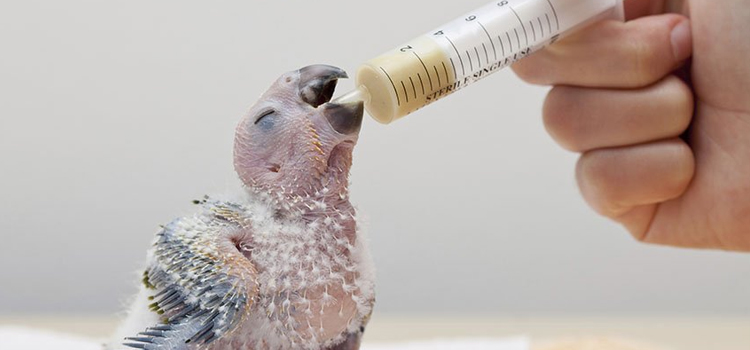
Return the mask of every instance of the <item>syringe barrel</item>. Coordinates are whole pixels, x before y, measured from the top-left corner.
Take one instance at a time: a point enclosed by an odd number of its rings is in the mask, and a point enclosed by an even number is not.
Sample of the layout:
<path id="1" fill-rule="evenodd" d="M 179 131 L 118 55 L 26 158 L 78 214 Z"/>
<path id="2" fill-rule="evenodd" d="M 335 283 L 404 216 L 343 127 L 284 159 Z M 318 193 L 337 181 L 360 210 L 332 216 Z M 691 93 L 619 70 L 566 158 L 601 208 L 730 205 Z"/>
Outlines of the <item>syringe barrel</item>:
<path id="1" fill-rule="evenodd" d="M 475 82 L 554 42 L 563 36 L 597 21 L 605 19 L 623 19 L 622 0 L 498 0 L 490 3 L 367 62 L 358 69 L 356 76 L 357 88 L 370 94 L 365 106 L 372 117 L 382 123 L 389 123 Z"/>

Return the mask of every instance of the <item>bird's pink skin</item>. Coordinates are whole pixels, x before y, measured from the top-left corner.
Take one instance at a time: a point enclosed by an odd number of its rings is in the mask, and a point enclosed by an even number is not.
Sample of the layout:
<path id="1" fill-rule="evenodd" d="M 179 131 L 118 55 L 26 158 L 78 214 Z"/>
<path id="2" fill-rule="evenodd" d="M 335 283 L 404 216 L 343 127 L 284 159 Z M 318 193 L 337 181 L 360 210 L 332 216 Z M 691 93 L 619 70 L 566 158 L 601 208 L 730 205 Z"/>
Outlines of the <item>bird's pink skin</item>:
<path id="1" fill-rule="evenodd" d="M 344 134 L 336 131 L 329 121 L 330 115 L 343 112 L 328 102 L 316 107 L 300 98 L 300 84 L 304 84 L 303 78 L 297 70 L 283 75 L 260 98 L 258 103 L 249 110 L 236 129 L 234 152 L 234 168 L 247 189 L 252 192 L 269 192 L 287 199 L 285 204 L 293 207 L 278 209 L 308 211 L 309 201 L 321 201 L 327 205 L 349 212 L 351 208 L 348 198 L 348 176 L 352 161 L 352 150 L 358 139 L 358 126 L 354 132 Z M 358 113 L 354 105 L 351 112 L 360 114 L 351 118 L 361 118 L 361 105 Z M 270 128 L 263 128 L 264 123 L 270 124 Z M 267 113 L 271 114 L 259 121 Z"/>
<path id="2" fill-rule="evenodd" d="M 362 102 L 342 106 L 329 102 L 337 78 L 345 77 L 344 72 L 328 66 L 313 66 L 282 75 L 247 113 L 236 129 L 234 152 L 234 166 L 247 191 L 260 197 L 265 197 L 278 216 L 292 218 L 315 225 L 323 223 L 341 228 L 334 237 L 346 240 L 350 247 L 357 244 L 355 210 L 349 201 L 348 188 L 348 176 L 352 161 L 352 151 L 357 142 L 363 111 Z M 339 285 L 306 289 L 307 298 L 314 301 L 308 308 L 326 310 L 302 321 L 325 324 L 325 330 L 315 335 L 322 339 L 340 339 L 343 335 L 343 342 L 330 349 L 358 349 L 361 335 L 360 326 L 352 334 L 350 321 L 358 315 L 358 305 L 352 298 L 353 292 Z M 259 246 L 253 239 L 253 232 L 244 232 L 236 236 L 236 245 Z M 359 276 L 357 271 L 340 270 L 344 284 L 354 285 Z M 240 337 L 227 342 L 217 341 L 216 349 L 233 348 L 248 341 Z M 327 252 L 330 257 L 339 256 L 349 257 L 350 251 L 339 246 L 334 253 Z M 261 275 L 267 267 L 248 255 Z M 330 305 L 322 302 L 324 293 L 337 301 Z M 303 326 L 296 331 L 309 337 L 309 330 Z M 272 245 L 261 249 L 277 249 Z M 300 265 L 303 271 L 311 266 Z"/>

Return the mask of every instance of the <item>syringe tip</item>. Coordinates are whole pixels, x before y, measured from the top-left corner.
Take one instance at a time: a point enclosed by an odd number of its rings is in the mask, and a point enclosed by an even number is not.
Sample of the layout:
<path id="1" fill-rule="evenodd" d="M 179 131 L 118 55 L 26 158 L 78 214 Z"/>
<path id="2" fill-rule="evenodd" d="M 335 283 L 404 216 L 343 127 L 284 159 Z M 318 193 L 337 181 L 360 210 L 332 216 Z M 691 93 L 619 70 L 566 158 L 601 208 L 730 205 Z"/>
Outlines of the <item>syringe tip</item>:
<path id="1" fill-rule="evenodd" d="M 366 103 L 369 103 L 370 96 L 369 95 L 364 87 L 365 86 L 360 86 L 338 97 L 330 102 L 344 104 L 352 102 L 362 101 Z"/>

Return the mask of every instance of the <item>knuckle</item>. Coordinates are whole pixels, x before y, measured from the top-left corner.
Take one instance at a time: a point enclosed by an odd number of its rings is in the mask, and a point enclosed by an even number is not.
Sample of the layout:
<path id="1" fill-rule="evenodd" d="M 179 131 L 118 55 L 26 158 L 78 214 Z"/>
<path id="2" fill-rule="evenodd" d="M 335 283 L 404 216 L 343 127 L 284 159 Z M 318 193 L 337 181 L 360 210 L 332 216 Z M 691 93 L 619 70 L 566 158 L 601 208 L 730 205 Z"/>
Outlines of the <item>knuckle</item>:
<path id="1" fill-rule="evenodd" d="M 674 110 L 673 114 L 675 130 L 678 134 L 686 131 L 690 124 L 694 111 L 694 97 L 693 92 L 689 86 L 683 81 L 675 76 L 669 76 L 667 80 L 668 87 L 671 92 L 672 102 Z"/>
<path id="2" fill-rule="evenodd" d="M 577 177 L 583 196 L 592 208 L 602 215 L 609 217 L 614 217 L 620 214 L 624 207 L 621 203 L 614 188 L 617 180 L 613 176 L 613 168 L 607 160 L 603 152 L 595 151 L 584 153 L 580 158 L 576 168 Z"/>
<path id="3" fill-rule="evenodd" d="M 649 114 L 655 117 L 655 123 L 658 127 L 659 139 L 678 136 L 685 132 L 688 128 L 692 119 L 694 110 L 694 100 L 693 93 L 686 83 L 674 75 L 670 75 L 658 83 L 643 90 L 644 95 L 647 96 L 645 107 Z"/>
<path id="4" fill-rule="evenodd" d="M 582 145 L 579 141 L 583 136 L 578 120 L 577 104 L 571 87 L 558 86 L 553 88 L 548 94 L 543 107 L 543 120 L 545 128 L 552 138 L 562 147 L 568 150 L 576 152 L 582 151 Z"/>
<path id="5" fill-rule="evenodd" d="M 685 142 L 680 139 L 676 139 L 670 142 L 670 155 L 667 157 L 673 161 L 671 174 L 669 181 L 665 181 L 666 188 L 669 193 L 670 197 L 676 197 L 682 194 L 693 178 L 695 163 L 692 150 Z"/>

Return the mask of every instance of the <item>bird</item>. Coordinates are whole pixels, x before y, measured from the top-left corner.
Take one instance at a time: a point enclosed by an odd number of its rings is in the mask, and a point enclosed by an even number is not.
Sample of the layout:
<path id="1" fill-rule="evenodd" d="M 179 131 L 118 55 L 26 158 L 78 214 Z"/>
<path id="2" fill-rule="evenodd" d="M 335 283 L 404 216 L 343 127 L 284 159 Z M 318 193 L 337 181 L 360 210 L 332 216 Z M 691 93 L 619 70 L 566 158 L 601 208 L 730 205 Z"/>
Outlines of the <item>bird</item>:
<path id="1" fill-rule="evenodd" d="M 183 350 L 199 349 L 218 350 L 258 349 L 357 350 L 374 306 L 374 268 L 355 208 L 349 199 L 349 173 L 363 118 L 363 101 L 341 103 L 331 102 L 338 79 L 348 78 L 344 70 L 333 66 L 317 64 L 282 74 L 246 113 L 235 130 L 234 151 L 234 168 L 243 185 L 239 195 L 228 199 L 206 196 L 194 202 L 198 207 L 194 214 L 175 219 L 160 229 L 148 254 L 140 289 L 108 349 Z"/>

